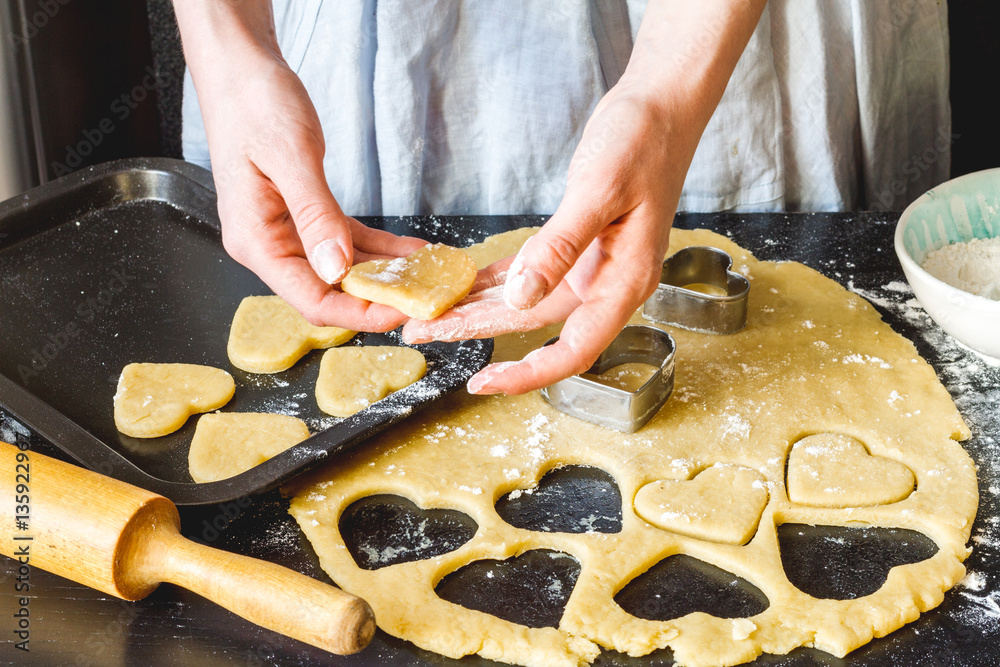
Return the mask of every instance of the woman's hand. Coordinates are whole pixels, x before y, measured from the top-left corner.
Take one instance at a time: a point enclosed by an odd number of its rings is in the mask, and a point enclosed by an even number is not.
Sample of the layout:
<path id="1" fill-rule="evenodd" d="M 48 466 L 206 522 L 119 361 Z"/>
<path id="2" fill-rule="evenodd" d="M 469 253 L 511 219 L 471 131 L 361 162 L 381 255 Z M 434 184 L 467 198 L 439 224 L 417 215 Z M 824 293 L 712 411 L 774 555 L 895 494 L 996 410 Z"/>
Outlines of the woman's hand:
<path id="1" fill-rule="evenodd" d="M 426 242 L 369 229 L 341 211 L 325 180 L 323 168 L 324 140 L 317 115 L 298 77 L 279 60 L 257 64 L 254 76 L 212 102 L 223 105 L 223 113 L 216 107 L 205 113 L 225 246 L 232 257 L 255 272 L 270 287 L 315 324 L 371 331 L 393 330 L 406 318 L 395 309 L 354 298 L 335 287 L 354 263 L 381 257 L 405 256 L 420 248 Z"/>
<path id="2" fill-rule="evenodd" d="M 269 3 L 259 0 L 242 3 L 238 10 L 227 3 L 207 4 L 178 0 L 176 4 L 185 42 L 185 50 L 199 96 L 212 159 L 224 245 L 232 257 L 249 268 L 312 323 L 371 331 L 391 330 L 407 319 L 395 309 L 357 299 L 334 288 L 354 263 L 380 257 L 405 256 L 420 248 L 425 242 L 370 229 L 343 213 L 326 183 L 323 166 L 325 146 L 319 118 L 302 83 L 280 56 L 274 36 Z"/>
<path id="3" fill-rule="evenodd" d="M 534 352 L 519 363 L 491 366 L 470 380 L 469 390 L 474 393 L 522 393 L 587 370 L 658 284 L 671 225 L 693 148 L 685 143 L 682 128 L 672 127 L 671 117 L 639 88 L 624 80 L 600 101 L 587 125 L 570 165 L 566 193 L 558 210 L 517 255 L 492 265 L 479 275 L 476 292 L 463 304 L 433 322 L 410 321 L 404 328 L 404 340 L 421 343 L 438 338 L 486 337 L 566 321 L 558 342 Z"/>
<path id="4" fill-rule="evenodd" d="M 762 12 L 765 0 L 706 0 L 696 4 L 683 0 L 653 0 L 648 5 L 626 74 L 597 105 L 571 162 L 565 195 L 556 213 L 516 256 L 490 266 L 479 276 L 478 292 L 454 310 L 431 322 L 410 321 L 403 329 L 404 341 L 417 342 L 488 336 L 533 329 L 566 319 L 558 343 L 529 353 L 522 361 L 491 365 L 468 381 L 471 393 L 523 393 L 587 370 L 657 286 L 670 230 L 686 174 L 700 137 Z"/>

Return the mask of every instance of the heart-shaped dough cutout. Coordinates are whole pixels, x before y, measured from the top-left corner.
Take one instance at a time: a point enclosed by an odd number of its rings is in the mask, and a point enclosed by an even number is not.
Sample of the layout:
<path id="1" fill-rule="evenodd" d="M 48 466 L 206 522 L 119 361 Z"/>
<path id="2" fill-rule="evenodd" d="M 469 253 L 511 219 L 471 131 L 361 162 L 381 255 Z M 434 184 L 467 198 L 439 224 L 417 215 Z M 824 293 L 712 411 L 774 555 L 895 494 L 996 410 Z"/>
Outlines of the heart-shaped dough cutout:
<path id="1" fill-rule="evenodd" d="M 443 244 L 427 245 L 406 258 L 373 260 L 355 265 L 341 283 L 343 291 L 362 299 L 390 306 L 412 318 L 420 320 L 431 320 L 442 314 L 471 292 L 477 273 L 476 263 L 466 252 Z"/>
<path id="2" fill-rule="evenodd" d="M 278 296 L 253 296 L 244 298 L 234 315 L 227 348 L 229 359 L 237 368 L 254 373 L 274 373 L 287 370 L 312 349 L 325 349 L 339 345 L 351 339 L 357 332 L 336 327 L 321 327 L 310 324 L 300 313 Z"/>
<path id="3" fill-rule="evenodd" d="M 189 471 L 193 479 L 199 483 L 211 482 L 232 477 L 263 463 L 274 456 L 308 438 L 310 434 L 308 426 L 300 419 L 288 415 L 255 413 L 215 413 L 202 416 L 198 421 L 189 451 Z"/>
<path id="4" fill-rule="evenodd" d="M 389 395 L 419 380 L 426 373 L 426 362 L 422 353 L 410 347 L 373 346 L 329 349 L 323 356 L 316 388 L 316 398 L 320 409 L 329 414 L 340 417 L 348 417 Z"/>
<path id="5" fill-rule="evenodd" d="M 132 363 L 123 368 L 114 399 L 114 418 L 117 429 L 126 435 L 138 438 L 150 438 L 163 436 L 181 428 L 191 414 L 207 412 L 223 407 L 234 396 L 235 384 L 233 378 L 226 371 L 201 365 L 174 363 Z"/>
<path id="6" fill-rule="evenodd" d="M 651 524 L 665 530 L 708 541 L 729 544 L 744 544 L 753 537 L 769 497 L 765 478 L 755 470 L 732 464 L 717 464 L 706 469 L 690 480 L 660 480 L 647 484 L 638 491 L 634 501 L 636 514 Z"/>
<path id="7" fill-rule="evenodd" d="M 793 446 L 788 460 L 787 473 L 788 497 L 792 502 L 815 507 L 838 508 L 875 506 L 898 502 L 908 497 L 914 488 L 915 479 L 911 470 L 899 462 L 870 454 L 863 443 L 852 437 L 840 434 L 822 433 L 803 438 Z"/>

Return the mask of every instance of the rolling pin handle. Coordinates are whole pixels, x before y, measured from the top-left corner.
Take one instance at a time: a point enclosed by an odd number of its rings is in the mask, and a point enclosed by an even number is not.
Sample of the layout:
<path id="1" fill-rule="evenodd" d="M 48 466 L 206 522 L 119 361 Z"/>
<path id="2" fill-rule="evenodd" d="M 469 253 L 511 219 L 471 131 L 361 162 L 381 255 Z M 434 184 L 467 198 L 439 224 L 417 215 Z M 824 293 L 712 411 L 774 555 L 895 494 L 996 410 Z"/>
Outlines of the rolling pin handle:
<path id="1" fill-rule="evenodd" d="M 164 531 L 159 538 L 148 543 L 153 555 L 149 572 L 154 572 L 162 581 L 178 585 L 204 597 L 254 623 L 333 653 L 343 655 L 356 653 L 366 647 L 373 637 L 376 627 L 374 613 L 366 601 L 345 591 L 279 565 L 205 546 L 189 540 L 176 533 Z"/>

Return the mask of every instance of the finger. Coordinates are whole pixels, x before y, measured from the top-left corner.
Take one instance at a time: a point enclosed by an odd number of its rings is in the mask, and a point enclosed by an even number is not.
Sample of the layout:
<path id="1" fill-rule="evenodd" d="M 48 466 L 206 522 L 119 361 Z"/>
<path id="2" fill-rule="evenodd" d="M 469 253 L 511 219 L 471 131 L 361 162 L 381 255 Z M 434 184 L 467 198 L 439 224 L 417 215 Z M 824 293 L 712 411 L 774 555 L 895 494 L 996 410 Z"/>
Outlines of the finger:
<path id="1" fill-rule="evenodd" d="M 355 249 L 371 255 L 390 257 L 399 257 L 411 254 L 428 244 L 428 241 L 416 237 L 404 236 L 398 236 L 387 231 L 370 228 L 354 218 L 349 218 L 352 237 Z"/>
<path id="2" fill-rule="evenodd" d="M 359 251 L 355 246 L 354 257 L 354 261 L 355 265 L 366 262 L 386 259 L 390 260 L 399 258 L 399 255 L 375 254 L 370 254 Z"/>
<path id="3" fill-rule="evenodd" d="M 526 242 L 511 265 L 508 273 L 504 295 L 508 305 L 513 309 L 524 309 L 533 307 L 555 288 L 599 233 L 617 217 L 607 206 L 603 206 L 592 196 L 582 197 L 568 191 L 556 212 L 538 233 Z"/>
<path id="4" fill-rule="evenodd" d="M 317 326 L 334 326 L 359 331 L 383 332 L 393 330 L 407 319 L 405 315 L 390 307 L 365 301 L 344 293 L 332 287 L 319 278 L 306 260 L 297 256 L 276 257 L 270 256 L 250 257 L 252 263 L 250 267 L 273 291 L 296 309 L 311 323 Z"/>
<path id="5" fill-rule="evenodd" d="M 634 310 L 630 305 L 623 307 L 622 300 L 608 299 L 598 299 L 583 304 L 569 316 L 557 342 L 532 352 L 519 362 L 491 366 L 484 369 L 470 379 L 467 386 L 469 392 L 475 394 L 492 394 L 496 393 L 521 394 L 548 386 L 560 380 L 587 371 L 627 323 Z"/>
<path id="6" fill-rule="evenodd" d="M 318 277 L 328 285 L 339 283 L 353 264 L 353 244 L 351 234 L 350 218 L 344 214 L 333 196 L 325 179 L 321 159 L 316 157 L 303 166 L 278 163 L 275 168 L 268 169 L 268 174 L 286 204 L 310 265 Z"/>
<path id="7" fill-rule="evenodd" d="M 564 320 L 581 302 L 568 287 L 561 287 L 535 308 L 528 310 L 510 310 L 504 301 L 501 287 L 491 289 L 471 294 L 466 300 L 436 319 L 428 321 L 410 320 L 403 327 L 402 336 L 405 343 L 417 344 L 435 341 L 453 341 L 492 337 L 517 331 L 528 331 L 540 328 Z"/>
<path id="8" fill-rule="evenodd" d="M 515 258 L 511 256 L 497 261 L 478 272 L 472 290 L 473 294 L 498 287 L 503 286 L 506 280 L 510 266 Z"/>

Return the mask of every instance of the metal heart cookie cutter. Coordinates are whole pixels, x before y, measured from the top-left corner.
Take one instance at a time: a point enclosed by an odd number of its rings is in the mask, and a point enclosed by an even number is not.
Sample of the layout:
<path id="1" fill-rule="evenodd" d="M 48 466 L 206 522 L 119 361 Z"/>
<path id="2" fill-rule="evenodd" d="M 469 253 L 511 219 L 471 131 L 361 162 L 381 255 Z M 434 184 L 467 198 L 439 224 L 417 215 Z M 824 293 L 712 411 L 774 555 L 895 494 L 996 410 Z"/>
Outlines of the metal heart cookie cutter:
<path id="1" fill-rule="evenodd" d="M 745 277 L 730 270 L 733 262 L 729 254 L 717 248 L 705 246 L 691 246 L 680 250 L 664 261 L 659 285 L 653 295 L 644 303 L 642 313 L 645 318 L 660 323 L 673 325 L 698 332 L 716 334 L 732 334 L 743 328 L 747 318 L 747 302 L 750 284 Z"/>
<path id="2" fill-rule="evenodd" d="M 649 364 L 656 367 L 655 372 L 635 393 L 605 385 L 577 374 L 540 390 L 543 398 L 555 408 L 574 417 L 608 428 L 628 433 L 634 433 L 647 423 L 665 403 L 671 394 L 674 382 L 675 342 L 668 332 L 649 326 L 633 325 L 623 329 L 587 372 L 593 374 L 600 374 L 618 365 L 636 362 Z M 559 338 L 552 338 L 546 345 L 556 342 Z"/>

